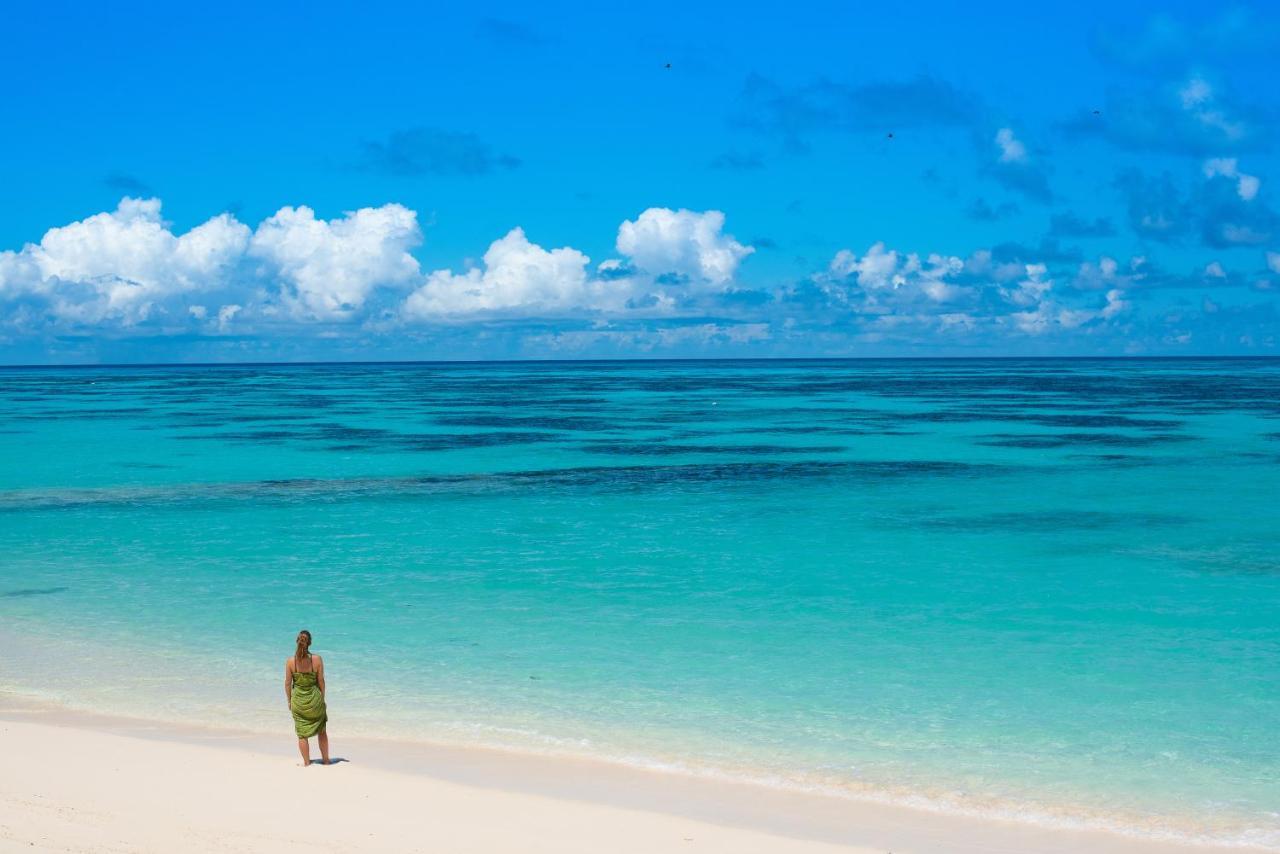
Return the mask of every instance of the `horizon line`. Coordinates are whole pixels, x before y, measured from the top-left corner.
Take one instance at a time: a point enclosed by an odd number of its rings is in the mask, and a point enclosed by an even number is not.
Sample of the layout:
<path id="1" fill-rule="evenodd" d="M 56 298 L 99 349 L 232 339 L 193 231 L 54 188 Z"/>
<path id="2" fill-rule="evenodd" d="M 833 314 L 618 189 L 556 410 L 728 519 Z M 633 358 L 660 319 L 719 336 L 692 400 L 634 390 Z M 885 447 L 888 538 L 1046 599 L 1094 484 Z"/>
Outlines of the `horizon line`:
<path id="1" fill-rule="evenodd" d="M 1213 360 L 1256 361 L 1280 360 L 1280 355 L 1238 355 L 1201 354 L 1195 355 L 1046 355 L 1020 356 L 1012 355 L 990 356 L 892 356 L 714 357 L 636 357 L 540 359 L 420 359 L 256 361 L 232 362 L 112 362 L 0 364 L 0 370 L 123 368 L 201 368 L 368 366 L 524 364 L 602 364 L 713 362 L 794 362 L 953 361 L 1199 361 Z"/>

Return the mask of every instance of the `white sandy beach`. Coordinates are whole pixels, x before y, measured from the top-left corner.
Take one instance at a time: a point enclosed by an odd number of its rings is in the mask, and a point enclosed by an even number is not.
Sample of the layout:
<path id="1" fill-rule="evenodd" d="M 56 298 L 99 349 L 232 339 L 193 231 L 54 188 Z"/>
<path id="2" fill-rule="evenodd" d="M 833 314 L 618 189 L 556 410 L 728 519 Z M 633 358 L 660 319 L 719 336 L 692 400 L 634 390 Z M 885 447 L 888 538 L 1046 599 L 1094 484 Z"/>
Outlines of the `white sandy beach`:
<path id="1" fill-rule="evenodd" d="M 1105 852 L 1208 851 L 1213 849 L 1151 842 L 1102 833 L 1048 830 L 1014 823 L 993 822 L 620 768 L 608 765 L 451 748 L 400 749 L 388 743 L 335 740 L 335 754 L 346 761 L 327 767 L 301 768 L 287 732 L 276 742 L 253 736 L 98 717 L 5 702 L 0 713 L 0 851 L 147 852 L 650 852 L 673 851 L 764 852 Z"/>
<path id="2" fill-rule="evenodd" d="M 0 744 L 4 759 L 0 844 L 7 850 L 61 850 L 90 852 L 361 851 L 554 852 L 695 850 L 824 852 L 839 850 L 838 846 L 771 836 L 765 833 L 623 808 L 572 802 L 528 793 L 486 790 L 424 776 L 408 776 L 347 763 L 303 771 L 284 756 L 146 740 L 85 730 L 6 722 Z"/>

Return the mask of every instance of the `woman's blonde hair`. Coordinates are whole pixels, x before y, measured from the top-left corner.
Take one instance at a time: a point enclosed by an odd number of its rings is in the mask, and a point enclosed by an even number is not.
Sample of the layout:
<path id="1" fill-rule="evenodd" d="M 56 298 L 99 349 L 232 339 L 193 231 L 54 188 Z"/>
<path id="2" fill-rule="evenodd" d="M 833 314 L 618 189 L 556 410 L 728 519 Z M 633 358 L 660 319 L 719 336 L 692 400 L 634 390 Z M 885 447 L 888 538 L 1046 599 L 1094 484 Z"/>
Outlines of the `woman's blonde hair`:
<path id="1" fill-rule="evenodd" d="M 309 649 L 312 642 L 312 638 L 311 634 L 308 630 L 304 629 L 299 632 L 297 640 L 295 659 L 310 658 Z"/>

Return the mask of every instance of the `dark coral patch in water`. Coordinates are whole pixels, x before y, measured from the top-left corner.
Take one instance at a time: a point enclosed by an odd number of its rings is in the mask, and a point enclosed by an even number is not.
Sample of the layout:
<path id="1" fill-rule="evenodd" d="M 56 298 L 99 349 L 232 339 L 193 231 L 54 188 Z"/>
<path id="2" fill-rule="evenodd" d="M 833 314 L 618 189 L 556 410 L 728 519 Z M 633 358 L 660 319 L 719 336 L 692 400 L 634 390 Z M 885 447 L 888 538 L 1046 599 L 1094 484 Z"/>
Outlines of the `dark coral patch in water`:
<path id="1" fill-rule="evenodd" d="M 616 429 L 622 429 L 625 425 L 607 419 L 577 416 L 564 416 L 536 415 L 522 416 L 495 414 L 437 416 L 435 421 L 443 425 L 514 429 L 559 430 L 586 432 L 599 432 Z"/>
<path id="2" fill-rule="evenodd" d="M 397 437 L 396 443 L 405 449 L 427 451 L 525 444 L 553 441 L 560 437 L 554 434 L 534 432 L 497 431 L 461 434 L 428 434 L 406 435 Z"/>
<path id="3" fill-rule="evenodd" d="M 46 595 L 51 595 L 67 591 L 69 587 L 54 587 L 50 588 L 34 588 L 20 589 L 0 592 L 0 598 L 22 598 Z"/>
<path id="4" fill-rule="evenodd" d="M 299 502 L 411 497 L 440 494 L 480 494 L 544 488 L 611 489 L 643 489 L 669 486 L 714 487 L 769 481 L 824 479 L 870 482 L 916 477 L 982 477 L 1020 470 L 1010 466 L 939 461 L 909 460 L 901 461 L 743 461 L 644 466 L 598 466 L 469 475 L 431 475 L 407 477 L 319 479 L 305 478 L 218 484 L 153 485 L 101 488 L 0 492 L 0 512 L 15 513 L 111 506 L 132 509 L 156 506 L 207 506 L 210 501 L 272 501 Z"/>
<path id="5" fill-rule="evenodd" d="M 724 484 L 738 482 L 830 478 L 872 481 L 921 476 L 972 477 L 1009 471 L 1008 467 L 943 461 L 908 460 L 904 461 L 864 461 L 734 462 L 652 466 L 589 467 L 534 472 L 519 472 L 502 476 L 516 480 L 526 479 L 567 486 L 634 487 L 673 484 Z"/>
<path id="6" fill-rule="evenodd" d="M 590 443 L 581 446 L 583 450 L 592 453 L 625 456 L 661 456 L 695 454 L 765 456 L 803 454 L 824 454 L 837 453 L 846 449 L 842 446 L 795 446 L 764 444 L 738 445 L 716 445 L 619 442 L 615 443 Z"/>
<path id="7" fill-rule="evenodd" d="M 995 513 L 972 516 L 949 517 L 921 520 L 919 524 L 928 528 L 963 531 L 1012 533 L 1020 531 L 1049 532 L 1060 530 L 1096 530 L 1112 528 L 1131 528 L 1137 526 L 1165 526 L 1185 524 L 1190 520 L 1185 517 L 1169 514 L 1143 513 L 1119 513 L 1083 510 L 1063 510 L 1059 511 L 1042 511 Z"/>
<path id="8" fill-rule="evenodd" d="M 1110 433 L 1064 433 L 1060 434 L 989 434 L 976 443 L 983 446 L 1035 449 L 1049 449 L 1085 445 L 1095 445 L 1125 447 L 1144 447 L 1158 444 L 1190 441 L 1193 437 L 1172 434 L 1130 435 Z"/>

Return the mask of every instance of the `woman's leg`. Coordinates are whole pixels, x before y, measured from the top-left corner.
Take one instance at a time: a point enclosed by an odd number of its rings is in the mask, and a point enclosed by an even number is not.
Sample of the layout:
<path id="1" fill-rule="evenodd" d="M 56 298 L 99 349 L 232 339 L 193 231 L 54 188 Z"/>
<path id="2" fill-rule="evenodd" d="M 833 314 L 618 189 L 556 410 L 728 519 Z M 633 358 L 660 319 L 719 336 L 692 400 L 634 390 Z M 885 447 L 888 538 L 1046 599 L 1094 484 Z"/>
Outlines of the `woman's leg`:
<path id="1" fill-rule="evenodd" d="M 309 744 L 308 740 L 304 738 L 298 738 L 298 746 L 303 762 L 303 766 L 308 766 L 311 761 L 310 759 Z"/>
<path id="2" fill-rule="evenodd" d="M 329 765 L 329 743 L 327 734 L 327 730 L 322 730 L 318 735 L 318 743 L 322 758 L 322 764 Z"/>

